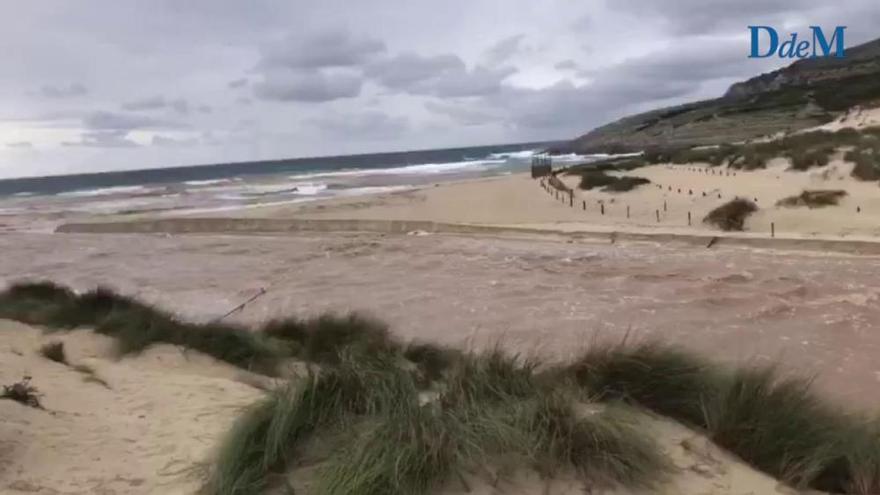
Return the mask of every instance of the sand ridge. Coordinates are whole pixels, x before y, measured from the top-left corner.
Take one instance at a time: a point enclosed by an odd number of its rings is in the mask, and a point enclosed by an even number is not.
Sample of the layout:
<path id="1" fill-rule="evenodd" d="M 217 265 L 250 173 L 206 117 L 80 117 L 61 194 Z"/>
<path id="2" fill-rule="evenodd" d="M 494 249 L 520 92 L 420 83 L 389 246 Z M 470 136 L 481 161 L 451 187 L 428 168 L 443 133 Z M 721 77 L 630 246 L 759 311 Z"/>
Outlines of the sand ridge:
<path id="1" fill-rule="evenodd" d="M 0 330 L 4 337 L 0 347 L 0 384 L 10 384 L 27 375 L 43 395 L 41 400 L 45 410 L 32 409 L 8 400 L 0 400 L 0 452 L 0 493 L 77 494 L 189 494 L 198 491 L 213 448 L 243 407 L 260 397 L 262 392 L 235 379 L 239 372 L 199 354 L 184 355 L 172 346 L 157 346 L 138 356 L 117 361 L 112 356 L 110 339 L 85 330 L 46 336 L 41 330 L 1 319 Z M 37 354 L 40 345 L 51 340 L 63 341 L 70 363 L 90 365 L 109 386 L 85 380 L 83 375 L 65 365 L 50 361 Z"/>

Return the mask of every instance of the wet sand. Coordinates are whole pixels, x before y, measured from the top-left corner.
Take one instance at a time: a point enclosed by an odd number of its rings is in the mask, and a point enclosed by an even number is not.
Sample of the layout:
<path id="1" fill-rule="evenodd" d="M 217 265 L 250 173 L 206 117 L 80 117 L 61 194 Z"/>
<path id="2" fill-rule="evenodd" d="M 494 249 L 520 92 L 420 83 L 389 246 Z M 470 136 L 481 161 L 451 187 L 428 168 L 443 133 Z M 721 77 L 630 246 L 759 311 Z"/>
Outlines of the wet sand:
<path id="1" fill-rule="evenodd" d="M 623 245 L 444 235 L 409 236 L 370 234 L 301 234 L 281 237 L 221 236 L 14 234 L 0 236 L 2 282 L 45 277 L 83 290 L 102 284 L 159 304 L 194 320 L 218 317 L 264 288 L 269 292 L 234 317 L 252 323 L 288 313 L 309 314 L 329 310 L 362 309 L 388 321 L 399 336 L 450 344 L 482 345 L 496 341 L 515 351 L 564 359 L 596 339 L 653 338 L 687 346 L 720 361 L 768 363 L 779 359 L 792 371 L 816 375 L 822 392 L 851 406 L 880 407 L 880 335 L 875 330 L 880 322 L 880 258 L 773 251 L 719 246 L 714 249 L 672 247 L 646 243 Z"/>

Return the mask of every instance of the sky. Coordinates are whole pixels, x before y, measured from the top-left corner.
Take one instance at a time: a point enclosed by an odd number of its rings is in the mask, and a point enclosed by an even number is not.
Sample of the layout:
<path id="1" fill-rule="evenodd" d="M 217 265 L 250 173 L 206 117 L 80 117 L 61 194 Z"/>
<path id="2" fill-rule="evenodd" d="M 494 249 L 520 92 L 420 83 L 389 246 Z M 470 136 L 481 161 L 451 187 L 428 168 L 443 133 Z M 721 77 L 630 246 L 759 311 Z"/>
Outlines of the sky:
<path id="1" fill-rule="evenodd" d="M 847 46 L 880 37 L 880 4 L 875 0 L 519 0 L 315 0 L 154 0 L 0 1 L 0 46 L 4 55 L 0 70 L 0 178 L 121 170 L 241 161 L 567 139 L 632 112 L 719 95 L 732 83 L 788 64 L 779 58 L 749 59 L 748 24 L 770 25 L 786 32 L 845 25 Z"/>

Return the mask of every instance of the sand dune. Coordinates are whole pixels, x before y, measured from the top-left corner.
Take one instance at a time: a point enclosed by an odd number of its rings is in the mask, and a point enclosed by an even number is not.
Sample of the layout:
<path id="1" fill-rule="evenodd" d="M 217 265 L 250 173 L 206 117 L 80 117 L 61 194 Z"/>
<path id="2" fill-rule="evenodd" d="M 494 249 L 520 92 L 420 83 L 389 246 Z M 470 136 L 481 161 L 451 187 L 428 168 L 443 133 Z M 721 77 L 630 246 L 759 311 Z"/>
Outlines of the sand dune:
<path id="1" fill-rule="evenodd" d="M 0 319 L 4 340 L 0 353 L 0 383 L 10 383 L 27 374 L 42 394 L 43 411 L 5 400 L 0 401 L 0 441 L 4 446 L 0 460 L 0 489 L 3 493 L 78 494 L 189 494 L 199 492 L 210 466 L 212 452 L 242 407 L 262 396 L 260 392 L 239 382 L 238 372 L 194 352 L 185 354 L 169 346 L 157 346 L 138 356 L 114 361 L 109 339 L 86 330 L 47 335 L 39 329 Z M 751 493 L 792 493 L 789 489 L 767 475 L 761 474 L 712 444 L 701 435 L 673 421 L 645 413 L 638 416 L 674 467 L 670 479 L 650 491 L 635 491 L 622 488 L 597 492 L 613 495 L 712 493 L 721 495 Z M 571 477 L 544 481 L 528 470 L 505 477 L 497 484 L 489 484 L 484 477 L 467 476 L 468 489 L 455 482 L 437 491 L 438 495 L 550 494 L 574 495 L 583 493 L 583 482 Z M 71 367 L 45 359 L 36 352 L 48 340 L 63 340 L 70 364 L 88 364 L 107 385 L 88 381 Z M 308 493 L 321 462 L 306 462 L 292 471 L 291 484 L 300 493 Z"/>
<path id="2" fill-rule="evenodd" d="M 42 394 L 43 410 L 32 409 L 8 400 L 0 400 L 0 493 L 75 494 L 192 494 L 201 486 L 204 469 L 218 438 L 228 429 L 240 408 L 259 397 L 261 392 L 236 380 L 238 371 L 195 353 L 182 354 L 180 350 L 169 346 L 156 347 L 137 357 L 113 360 L 109 339 L 84 330 L 47 337 L 38 329 L 0 319 L 0 332 L 4 336 L 0 348 L 0 384 L 11 384 L 27 374 Z M 50 340 L 62 340 L 72 364 L 89 364 L 110 387 L 84 380 L 84 375 L 64 365 L 50 361 L 37 354 L 40 344 Z"/>
<path id="3" fill-rule="evenodd" d="M 808 132 L 811 130 L 819 130 L 836 131 L 845 128 L 861 129 L 869 127 L 880 126 L 880 107 L 874 108 L 870 108 L 854 107 L 830 123 L 810 129 L 805 130 L 800 132 Z"/>

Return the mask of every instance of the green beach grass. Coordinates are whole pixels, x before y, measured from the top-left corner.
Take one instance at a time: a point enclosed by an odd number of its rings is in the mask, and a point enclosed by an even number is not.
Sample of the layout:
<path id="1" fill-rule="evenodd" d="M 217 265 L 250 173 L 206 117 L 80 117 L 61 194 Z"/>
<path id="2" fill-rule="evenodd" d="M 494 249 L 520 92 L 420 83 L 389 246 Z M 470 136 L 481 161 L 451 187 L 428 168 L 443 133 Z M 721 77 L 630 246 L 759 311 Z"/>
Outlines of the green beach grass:
<path id="1" fill-rule="evenodd" d="M 468 491 L 468 478 L 481 477 L 492 484 L 520 470 L 532 470 L 545 479 L 573 475 L 587 486 L 620 486 L 651 490 L 665 483 L 675 472 L 644 421 L 644 409 L 679 422 L 703 434 L 750 465 L 794 487 L 863 495 L 880 492 L 880 422 L 845 411 L 815 394 L 809 380 L 788 376 L 775 367 L 724 367 L 678 348 L 654 342 L 595 345 L 569 363 L 550 363 L 510 354 L 498 346 L 478 353 L 424 343 L 401 343 L 381 321 L 354 314 L 276 320 L 254 329 L 222 324 L 191 324 L 136 300 L 103 290 L 80 294 L 48 282 L 15 284 L 0 294 L 0 317 L 46 326 L 48 332 L 87 325 L 116 338 L 125 352 L 135 352 L 155 343 L 173 343 L 246 368 L 292 358 L 306 362 L 309 370 L 305 377 L 289 377 L 242 413 L 218 446 L 204 493 L 222 495 L 262 493 L 284 485 L 315 445 L 323 445 L 324 454 L 310 475 L 317 494 L 425 494 L 446 486 Z"/>

